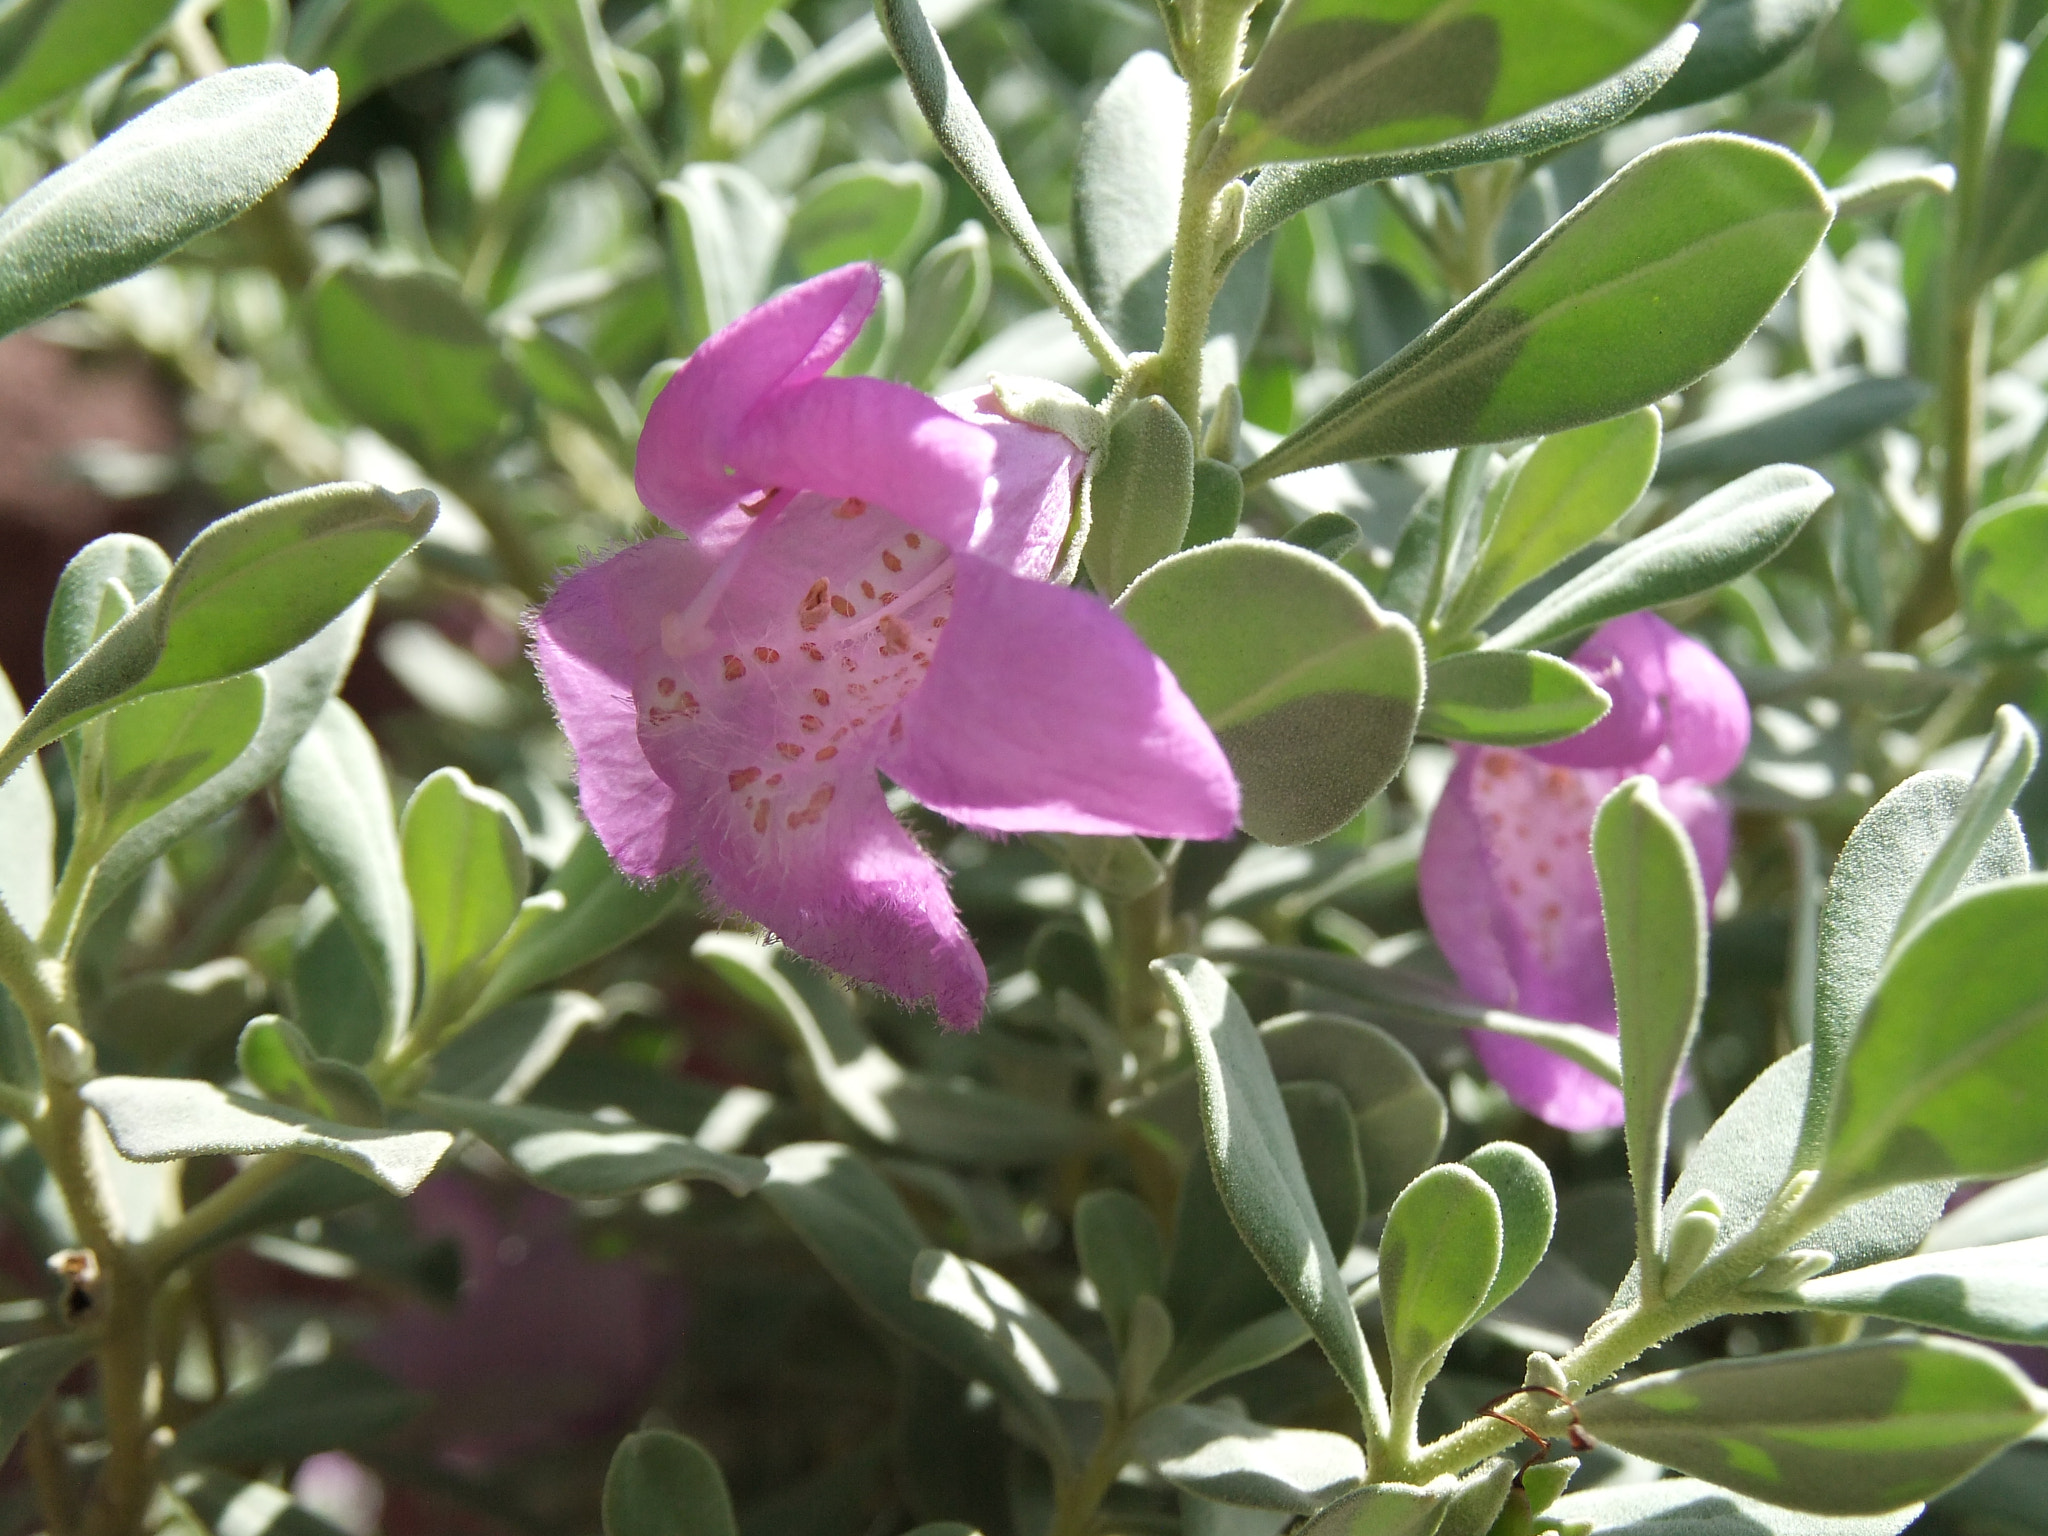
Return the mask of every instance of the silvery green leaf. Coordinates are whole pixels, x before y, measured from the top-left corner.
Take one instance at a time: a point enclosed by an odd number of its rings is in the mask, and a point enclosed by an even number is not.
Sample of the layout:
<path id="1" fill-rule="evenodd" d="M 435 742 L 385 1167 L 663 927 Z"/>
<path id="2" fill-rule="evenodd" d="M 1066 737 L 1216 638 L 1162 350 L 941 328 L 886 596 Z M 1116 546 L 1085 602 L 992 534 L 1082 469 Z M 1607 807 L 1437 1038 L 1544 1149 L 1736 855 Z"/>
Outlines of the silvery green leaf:
<path id="1" fill-rule="evenodd" d="M 437 1091 L 460 1098 L 504 1104 L 518 1103 L 556 1062 L 579 1030 L 595 1025 L 606 1016 L 603 1006 L 586 994 L 570 991 L 531 994 L 487 1014 L 435 1053 L 432 1085 Z"/>
<path id="2" fill-rule="evenodd" d="M 1818 375 L 1751 387 L 1735 409 L 1710 414 L 1673 431 L 1666 438 L 1655 476 L 1661 484 L 1691 477 L 1726 478 L 1778 461 L 1812 462 L 1852 446 L 1917 409 L 1928 397 L 1927 385 L 1913 379 L 1873 375 L 1859 368 L 1845 368 Z"/>
<path id="3" fill-rule="evenodd" d="M 311 76 L 286 64 L 270 63 L 223 71 L 187 86 L 125 125 L 76 161 L 43 180 L 0 212 L 0 333 L 15 330 L 86 294 L 145 268 L 197 236 L 240 215 L 279 185 L 323 138 L 336 110 L 336 78 L 325 70 Z M 0 89 L 0 121 L 19 114 L 12 83 Z M 69 4 L 59 10 L 85 16 L 89 7 Z"/>
<path id="4" fill-rule="evenodd" d="M 32 1339 L 0 1350 L 0 1456 L 9 1452 L 47 1397 L 92 1350 L 94 1341 L 87 1335 L 71 1334 Z"/>
<path id="5" fill-rule="evenodd" d="M 208 1155 L 298 1152 L 332 1161 L 369 1177 L 394 1194 L 409 1194 L 427 1177 L 454 1141 L 443 1131 L 368 1130 L 315 1119 L 196 1080 L 108 1076 L 95 1079 L 80 1090 L 81 1097 L 100 1114 L 120 1155 L 136 1162 L 158 1162 Z"/>
<path id="6" fill-rule="evenodd" d="M 319 1452 L 373 1442 L 415 1416 L 428 1404 L 425 1395 L 406 1389 L 370 1365 L 341 1355 L 315 1362 L 280 1365 L 226 1395 L 180 1430 L 175 1451 L 180 1460 L 238 1465 L 296 1461 Z"/>
<path id="7" fill-rule="evenodd" d="M 54 887 L 55 815 L 48 784 L 40 763 L 29 757 L 0 786 L 0 901 L 18 925 L 31 934 L 39 931 L 50 906 Z M 0 733 L 11 733 L 23 717 L 19 700 L 4 672 L 0 672 Z"/>
<path id="8" fill-rule="evenodd" d="M 411 1018 L 415 976 L 415 934 L 388 783 L 377 744 L 356 714 L 338 699 L 329 700 L 287 760 L 278 789 L 285 822 L 302 855 L 333 896 L 376 981 L 386 1036 L 402 1031 Z"/>
<path id="9" fill-rule="evenodd" d="M 702 1179 L 717 1183 L 736 1195 L 751 1193 L 767 1176 L 767 1166 L 757 1159 L 712 1151 L 685 1137 L 620 1118 L 602 1118 L 523 1104 L 499 1104 L 427 1092 L 417 1102 L 427 1116 L 455 1128 L 475 1132 L 531 1182 L 554 1193 L 578 1199 L 616 1198 L 680 1179 Z"/>
<path id="10" fill-rule="evenodd" d="M 1133 1454 L 1173 1485 L 1212 1501 L 1244 1507 L 1311 1514 L 1365 1478 L 1365 1460 L 1359 1444 L 1345 1436 L 1317 1430 L 1278 1428 L 1255 1422 L 1231 1408 L 1220 1406 L 1169 1405 L 1154 1409 L 1140 1421 L 1134 1433 Z"/>
<path id="11" fill-rule="evenodd" d="M 1788 1293 L 1800 1304 L 1813 1309 L 1876 1316 L 1976 1338 L 2021 1345 L 2048 1345 L 2048 1238 L 2035 1238 L 1989 1246 L 1925 1253 L 1804 1282 Z"/>
<path id="12" fill-rule="evenodd" d="M 1927 1236 L 1921 1251 L 1929 1253 L 2048 1237 L 2048 1169 L 1990 1187 L 1942 1217 Z"/>
<path id="13" fill-rule="evenodd" d="M 1551 1506 L 1549 1514 L 1560 1522 L 1589 1522 L 1599 1536 L 1899 1536 L 1923 1511 L 1918 1503 L 1886 1514 L 1859 1516 L 1820 1516 L 1794 1511 L 1728 1491 L 1691 1478 L 1670 1478 L 1659 1481 L 1614 1485 L 1568 1493 Z"/>
<path id="14" fill-rule="evenodd" d="M 911 1294 L 964 1320 L 1009 1357 L 1036 1389 L 1048 1396 L 1108 1403 L 1115 1395 L 1115 1387 L 1100 1365 L 1054 1320 L 1004 1276 L 982 1264 L 941 1250 L 926 1249 L 917 1256 L 912 1269 Z"/>

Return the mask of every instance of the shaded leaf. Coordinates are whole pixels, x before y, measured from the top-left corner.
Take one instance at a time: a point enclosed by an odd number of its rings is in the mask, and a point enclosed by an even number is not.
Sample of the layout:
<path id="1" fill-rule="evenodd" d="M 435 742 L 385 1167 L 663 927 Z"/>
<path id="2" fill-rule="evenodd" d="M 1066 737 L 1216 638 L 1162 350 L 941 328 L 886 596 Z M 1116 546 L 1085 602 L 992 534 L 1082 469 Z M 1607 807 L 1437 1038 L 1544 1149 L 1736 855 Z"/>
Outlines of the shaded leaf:
<path id="1" fill-rule="evenodd" d="M 911 1281 L 912 1295 L 962 1318 L 1009 1358 L 1037 1390 L 1049 1396 L 1106 1403 L 1115 1396 L 1115 1387 L 1097 1362 L 1052 1318 L 999 1273 L 979 1263 L 941 1250 L 925 1249 L 914 1262 Z"/>
<path id="2" fill-rule="evenodd" d="M 1612 704 L 1607 694 L 1576 666 L 1543 652 L 1480 650 L 1454 654 L 1429 663 L 1427 692 L 1417 731 L 1449 740 L 1515 747 L 1533 746 L 1572 737 L 1604 717 Z"/>
<path id="3" fill-rule="evenodd" d="M 767 1165 L 754 1158 L 712 1151 L 685 1137 L 620 1118 L 603 1118 L 521 1104 L 496 1104 L 428 1092 L 420 1097 L 421 1108 L 431 1117 L 456 1128 L 475 1132 L 531 1182 L 551 1192 L 578 1199 L 616 1198 L 679 1179 L 702 1179 L 717 1183 L 736 1195 L 752 1193 L 768 1175 Z"/>

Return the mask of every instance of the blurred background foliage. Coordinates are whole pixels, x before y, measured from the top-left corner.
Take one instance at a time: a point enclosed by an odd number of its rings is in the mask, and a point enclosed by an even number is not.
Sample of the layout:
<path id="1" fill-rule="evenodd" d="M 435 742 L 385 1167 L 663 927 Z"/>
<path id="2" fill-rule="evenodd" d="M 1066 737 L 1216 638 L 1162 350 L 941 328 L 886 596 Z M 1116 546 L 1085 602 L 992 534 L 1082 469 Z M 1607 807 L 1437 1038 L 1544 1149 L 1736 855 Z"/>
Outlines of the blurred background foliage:
<path id="1" fill-rule="evenodd" d="M 861 258 L 888 272 L 886 300 L 846 366 L 944 390 L 1010 372 L 1100 391 L 1095 366 L 939 153 L 859 0 L 319 0 L 67 2 L 95 43 L 30 50 L 0 80 L 0 193 L 11 195 L 192 75 L 269 57 L 336 69 L 343 114 L 289 190 L 168 262 L 0 345 L 0 662 L 17 681 L 41 675 L 41 618 L 63 562 L 91 536 L 126 529 L 174 549 L 221 510 L 334 477 L 435 485 L 445 508 L 428 541 L 387 580 L 343 696 L 370 725 L 400 792 L 451 763 L 516 804 L 541 878 L 577 846 L 568 757 L 526 660 L 520 620 L 555 571 L 645 530 L 630 474 L 640 415 L 677 357 L 780 285 Z M 385 1197 L 274 1229 L 205 1266 L 177 1301 L 222 1374 L 171 1361 L 184 1412 L 279 1363 L 370 1360 L 411 1392 L 336 1455 L 297 1467 L 300 1502 L 354 1532 L 584 1531 L 617 1436 L 638 1422 L 686 1430 L 716 1455 L 748 1536 L 882 1532 L 945 1517 L 999 1536 L 1033 1531 L 1044 1492 L 989 1399 L 873 1327 L 766 1205 L 699 1184 L 576 1204 L 518 1186 L 480 1149 L 407 1204 Z M 1791 296 L 1727 365 L 1669 402 L 1661 478 L 1624 533 L 1757 463 L 1810 462 L 1838 493 L 1773 565 L 1673 614 L 1737 668 L 1756 708 L 1733 873 L 1718 903 L 1707 1020 L 1676 1129 L 1682 1146 L 1798 1038 L 1785 987 L 1792 920 L 1860 812 L 1918 768 L 1973 765 L 1997 703 L 2048 716 L 2048 561 L 1952 614 L 1927 588 L 1940 534 L 1935 405 L 1944 202 L 1926 195 L 1840 218 Z M 732 1151 L 835 1136 L 867 1149 L 934 1242 L 993 1264 L 1084 1336 L 1102 1324 L 1078 1299 L 1071 1227 L 1081 1192 L 1119 1184 L 1170 1224 L 1183 1152 L 1110 1107 L 1113 937 L 1105 904 L 1047 842 L 987 843 L 909 813 L 944 858 L 996 983 L 990 1018 L 974 1037 L 805 978 L 838 1046 L 695 943 L 714 923 L 679 893 L 641 937 L 570 978 L 597 1006 L 530 1099 L 570 1111 L 612 1108 Z M 1265 447 L 1420 332 L 1471 286 L 1461 211 L 1474 197 L 1509 198 L 1489 261 L 1501 264 L 1635 152 L 1678 132 L 1721 126 L 1788 145 L 1837 187 L 1945 159 L 1951 122 L 1940 30 L 1919 0 L 1847 0 L 1784 65 L 1736 93 L 1634 121 L 1531 165 L 1363 187 L 1319 203 L 1272 235 L 1232 321 L 1248 443 Z M 332 1006 L 349 968 L 322 948 L 339 930 L 266 794 L 180 843 L 101 917 L 80 952 L 86 1011 L 104 1063 L 221 1075 L 247 1018 Z M 1313 848 L 1188 847 L 1171 920 L 1205 946 L 1294 943 L 1433 970 L 1414 889 L 1418 840 L 1450 753 L 1424 742 L 1391 792 Z M 1575 1341 L 1631 1260 L 1620 1134 L 1564 1135 L 1512 1109 L 1452 1030 L 1373 1015 L 1412 1051 L 1448 1106 L 1447 1158 L 1503 1136 L 1538 1149 L 1560 1188 L 1559 1243 L 1531 1286 L 1457 1348 L 1439 1395 L 1467 1412 L 1519 1377 L 1524 1353 Z M 1072 172 L 1089 104 L 1133 53 L 1166 45 L 1157 14 L 1129 0 L 945 0 L 930 7 L 1039 224 L 1073 271 Z M 1995 279 L 1982 501 L 2034 490 L 2048 467 L 2048 261 Z M 1384 594 L 1405 527 L 1445 474 L 1449 454 L 1314 470 L 1257 488 L 1247 520 L 1270 534 L 1332 512 L 1356 526 L 1344 565 Z M 2048 1531 L 2048 1458 L 2026 1445 L 1940 1504 L 1920 1529 L 1985 1536 Z M 1320 1355 L 1299 1348 L 1230 1387 L 1260 1421 L 1345 1429 L 1349 1407 Z M 1797 1319 L 1728 1319 L 1658 1351 L 1658 1365 L 1791 1343 Z M 33 1194 L 14 1187 L 0 1271 L 23 1307 L 44 1293 Z M 835 1064 L 847 1041 L 882 1052 L 913 1091 L 875 1107 Z M 1247 973 L 1237 983 L 1254 1015 L 1357 1002 Z M 915 1109 L 965 1080 L 998 1095 L 963 1118 Z M 1168 1522 L 1155 1489 L 1111 1494 L 1132 1531 Z M 20 1469 L 0 1493 L 0 1524 L 34 1528 Z M 2018 805 L 2035 847 L 2048 835 L 2048 775 Z M 2009 35 L 2032 36 L 2043 0 L 2020 0 Z M 1609 1454 L 1581 1482 L 1633 1474 Z"/>

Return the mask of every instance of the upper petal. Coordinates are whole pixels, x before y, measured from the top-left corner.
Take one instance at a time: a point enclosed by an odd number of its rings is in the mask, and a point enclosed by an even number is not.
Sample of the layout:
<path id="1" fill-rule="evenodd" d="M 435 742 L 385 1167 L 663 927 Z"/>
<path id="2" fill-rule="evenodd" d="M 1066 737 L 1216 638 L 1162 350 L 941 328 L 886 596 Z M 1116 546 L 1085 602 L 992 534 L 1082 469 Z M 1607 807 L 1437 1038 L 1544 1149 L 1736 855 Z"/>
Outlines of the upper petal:
<path id="1" fill-rule="evenodd" d="M 957 415 L 988 430 L 995 441 L 995 457 L 987 479 L 985 498 L 967 550 L 1020 576 L 1043 581 L 1054 571 L 1072 518 L 1075 489 L 1087 459 L 1082 449 L 1058 432 L 1017 422 L 999 412 L 992 391 L 947 395 L 939 402 Z"/>
<path id="2" fill-rule="evenodd" d="M 881 287 L 878 269 L 865 263 L 839 268 L 798 285 L 756 307 L 700 345 L 666 385 L 649 412 L 637 453 L 635 483 L 643 504 L 673 526 L 691 533 L 699 522 L 774 482 L 746 482 L 736 470 L 732 449 L 739 424 L 768 394 L 818 378 L 849 346 L 873 308 Z"/>
<path id="3" fill-rule="evenodd" d="M 1238 785 L 1217 740 L 1167 669 L 1117 615 L 1090 594 L 1022 579 L 972 556 L 957 559 L 952 615 L 925 682 L 903 705 L 901 742 L 884 752 L 882 768 L 929 807 L 967 826 L 998 832 L 1041 831 L 1219 839 L 1234 828 L 1239 807 Z"/>
<path id="4" fill-rule="evenodd" d="M 873 378 L 823 378 L 769 394 L 736 428 L 729 451 L 740 480 L 756 486 L 791 487 L 870 502 L 951 545 L 962 546 L 972 537 L 996 454 L 996 442 L 987 430 L 962 419 L 925 394 L 903 385 Z"/>
<path id="5" fill-rule="evenodd" d="M 1666 783 L 1686 778 L 1714 784 L 1732 773 L 1746 751 L 1750 727 L 1747 699 L 1732 672 L 1705 646 L 1652 613 L 1642 612 L 1612 620 L 1597 631 L 1571 658 L 1609 693 L 1614 705 L 1606 717 L 1576 737 L 1535 750 L 1532 755 L 1547 763 L 1580 768 L 1614 768 L 1625 773 L 1646 772 Z"/>
<path id="6" fill-rule="evenodd" d="M 685 605 L 708 577 L 713 562 L 699 545 L 657 536 L 567 576 L 538 614 L 533 625 L 533 653 L 544 685 L 576 757 L 579 798 L 585 815 L 621 871 L 648 880 L 673 871 L 689 858 L 689 831 L 672 787 L 656 773 L 641 744 L 636 686 L 651 651 L 658 649 L 662 614 Z"/>
<path id="7" fill-rule="evenodd" d="M 1626 1115 L 1621 1090 L 1593 1072 L 1528 1041 L 1476 1029 L 1467 1033 L 1473 1050 L 1490 1077 L 1505 1089 L 1513 1102 L 1547 1124 L 1568 1131 L 1591 1131 L 1622 1125 Z"/>

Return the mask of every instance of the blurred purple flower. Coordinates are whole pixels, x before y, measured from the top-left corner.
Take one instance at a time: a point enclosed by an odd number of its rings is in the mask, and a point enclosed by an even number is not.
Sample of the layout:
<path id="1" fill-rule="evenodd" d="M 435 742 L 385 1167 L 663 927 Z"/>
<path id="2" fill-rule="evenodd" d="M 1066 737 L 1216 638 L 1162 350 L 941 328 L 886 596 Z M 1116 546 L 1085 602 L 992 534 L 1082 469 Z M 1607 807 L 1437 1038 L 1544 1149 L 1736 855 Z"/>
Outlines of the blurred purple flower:
<path id="1" fill-rule="evenodd" d="M 1750 713 L 1739 683 L 1711 651 L 1652 614 L 1638 613 L 1604 624 L 1572 658 L 1614 701 L 1607 717 L 1572 739 L 1529 751 L 1464 746 L 1433 814 L 1419 864 L 1422 907 L 1435 939 L 1466 991 L 1484 1003 L 1529 1015 L 1615 1030 L 1617 1011 L 1589 839 L 1593 817 L 1605 795 L 1632 774 L 1649 774 L 1692 840 L 1710 898 L 1726 875 L 1731 839 L 1732 810 L 1711 788 L 1734 771 L 1748 745 Z M 1526 1042 L 1475 1030 L 1471 1041 L 1480 1061 L 1514 1102 L 1556 1127 L 1581 1131 L 1616 1125 L 1624 1119 L 1620 1091 L 1581 1067 Z"/>
<path id="2" fill-rule="evenodd" d="M 772 930 L 795 952 L 908 1000 L 932 999 L 947 1025 L 973 1027 L 986 999 L 987 977 L 935 864 L 888 812 L 877 769 L 939 813 L 973 829 L 1220 838 L 1236 823 L 1238 787 L 1219 745 L 1166 668 L 1099 599 L 1050 584 L 1083 457 L 1064 437 L 1007 420 L 978 399 L 937 401 L 897 383 L 824 374 L 857 334 L 880 292 L 876 269 L 856 264 L 805 282 L 747 315 L 697 349 L 656 400 L 641 440 L 636 479 L 643 501 L 688 540 L 654 537 L 568 577 L 535 624 L 537 662 L 578 760 L 582 809 L 625 874 L 648 880 L 693 863 L 710 897 Z"/>
<path id="3" fill-rule="evenodd" d="M 371 1363 L 434 1400 L 429 1417 L 439 1451 L 453 1464 L 472 1471 L 578 1435 L 611 1431 L 641 1410 L 678 1334 L 681 1299 L 675 1287 L 633 1258 L 595 1259 L 584 1252 L 571 1203 L 530 1188 L 492 1188 L 459 1173 L 429 1179 L 408 1204 L 420 1235 L 452 1239 L 461 1254 L 463 1282 L 453 1313 L 420 1301 L 395 1310 L 359 1352 Z"/>

